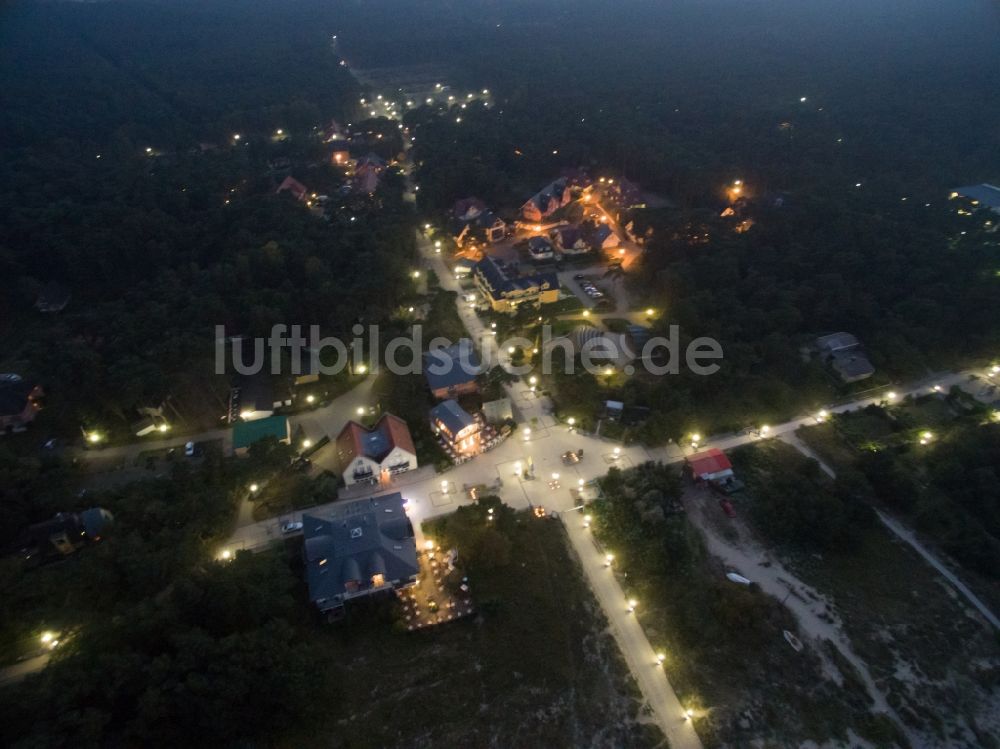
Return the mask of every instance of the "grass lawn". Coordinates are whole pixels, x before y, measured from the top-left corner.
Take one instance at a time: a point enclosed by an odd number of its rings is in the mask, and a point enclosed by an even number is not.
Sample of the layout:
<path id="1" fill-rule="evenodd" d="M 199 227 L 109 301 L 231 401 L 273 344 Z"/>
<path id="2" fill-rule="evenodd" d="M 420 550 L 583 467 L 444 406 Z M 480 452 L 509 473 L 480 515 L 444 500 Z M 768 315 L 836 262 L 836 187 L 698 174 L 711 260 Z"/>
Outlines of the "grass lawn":
<path id="1" fill-rule="evenodd" d="M 338 747 L 540 747 L 545 746 L 650 747 L 663 741 L 659 729 L 640 720 L 640 700 L 597 605 L 584 582 L 560 523 L 519 514 L 512 533 L 509 563 L 489 571 L 480 569 L 470 581 L 479 616 L 413 634 L 396 630 L 385 606 L 358 605 L 343 624 L 308 626 L 308 636 L 320 639 L 344 686 L 329 698 L 329 724 L 322 727 L 323 745 Z M 316 745 L 316 731 L 289 736 L 284 746 Z"/>

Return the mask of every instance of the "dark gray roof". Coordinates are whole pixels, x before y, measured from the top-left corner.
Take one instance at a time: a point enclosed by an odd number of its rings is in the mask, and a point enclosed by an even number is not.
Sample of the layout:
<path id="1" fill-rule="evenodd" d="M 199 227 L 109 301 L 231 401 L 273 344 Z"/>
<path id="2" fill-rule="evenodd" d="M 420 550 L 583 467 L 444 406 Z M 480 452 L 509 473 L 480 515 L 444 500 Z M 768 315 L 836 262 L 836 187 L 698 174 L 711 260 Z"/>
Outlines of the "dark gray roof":
<path id="1" fill-rule="evenodd" d="M 557 274 L 553 272 L 548 272 L 516 277 L 509 277 L 497 264 L 494 258 L 487 256 L 477 264 L 476 269 L 486 282 L 492 297 L 498 300 L 503 298 L 505 293 L 526 289 L 534 286 L 554 288 L 558 288 L 559 284 Z"/>
<path id="2" fill-rule="evenodd" d="M 0 379 L 0 416 L 15 416 L 21 414 L 27 406 L 29 398 L 35 387 L 33 384 L 15 375 L 7 375 Z"/>
<path id="3" fill-rule="evenodd" d="M 454 387 L 474 380 L 481 370 L 480 360 L 471 340 L 466 338 L 460 340 L 448 347 L 439 349 L 432 349 L 424 354 L 423 359 L 425 376 L 432 390 Z"/>
<path id="4" fill-rule="evenodd" d="M 816 338 L 816 343 L 817 347 L 824 351 L 832 353 L 838 351 L 851 349 L 859 346 L 859 342 L 857 338 L 851 334 L 846 332 L 838 332 Z"/>
<path id="5" fill-rule="evenodd" d="M 431 421 L 441 421 L 453 436 L 458 433 L 463 429 L 475 423 L 474 418 L 459 405 L 455 400 L 450 399 L 444 401 L 433 408 L 430 413 Z"/>
<path id="6" fill-rule="evenodd" d="M 977 201 L 984 206 L 995 209 L 1000 209 L 1000 187 L 985 183 L 978 185 L 973 185 L 955 188 L 953 191 L 959 195 L 968 199 Z"/>
<path id="7" fill-rule="evenodd" d="M 863 352 L 857 349 L 840 351 L 833 354 L 831 366 L 845 382 L 852 382 L 870 377 L 875 371 L 874 367 Z"/>
<path id="8" fill-rule="evenodd" d="M 387 584 L 407 582 L 419 572 L 413 528 L 404 510 L 404 502 L 400 492 L 374 498 L 354 500 L 336 504 L 324 514 L 303 514 L 306 572 L 310 599 L 322 609 L 332 608 L 347 596 L 372 590 L 372 575 L 382 574 Z"/>

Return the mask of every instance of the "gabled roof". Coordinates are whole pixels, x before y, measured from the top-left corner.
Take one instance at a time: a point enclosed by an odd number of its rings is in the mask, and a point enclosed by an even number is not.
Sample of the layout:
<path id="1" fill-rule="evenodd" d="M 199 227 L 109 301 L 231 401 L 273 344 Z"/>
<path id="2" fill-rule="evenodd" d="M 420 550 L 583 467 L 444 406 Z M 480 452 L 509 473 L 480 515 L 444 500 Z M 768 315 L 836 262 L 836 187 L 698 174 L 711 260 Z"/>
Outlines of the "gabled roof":
<path id="1" fill-rule="evenodd" d="M 473 381 L 481 370 L 481 362 L 471 340 L 464 338 L 445 348 L 431 349 L 423 355 L 424 373 L 431 390 L 445 389 Z"/>
<path id="2" fill-rule="evenodd" d="M 370 588 L 372 575 L 381 574 L 387 583 L 397 580 L 406 580 L 419 572 L 413 528 L 405 513 L 403 497 L 398 492 L 374 498 L 337 503 L 327 513 L 303 515 L 303 530 L 308 583 L 310 599 L 320 603 L 348 593 L 348 584 L 356 584 L 357 592 Z"/>
<path id="3" fill-rule="evenodd" d="M 486 282 L 491 296 L 497 300 L 503 299 L 505 293 L 538 287 L 542 289 L 558 289 L 559 285 L 557 274 L 553 272 L 539 273 L 525 276 L 511 277 L 498 265 L 496 260 L 492 256 L 487 256 L 476 264 L 476 270 Z"/>
<path id="4" fill-rule="evenodd" d="M 845 332 L 838 332 L 816 338 L 816 343 L 817 347 L 828 352 L 833 352 L 851 349 L 860 346 L 858 339 L 852 334 Z"/>
<path id="5" fill-rule="evenodd" d="M 38 297 L 35 305 L 38 310 L 44 312 L 59 312 L 67 306 L 71 296 L 70 291 L 58 283 L 53 281 L 46 284 L 43 288 Z"/>
<path id="6" fill-rule="evenodd" d="M 712 448 L 705 451 L 692 455 L 687 458 L 687 462 L 691 467 L 694 475 L 702 478 L 715 476 L 726 472 L 732 472 L 732 466 L 727 456 L 720 449 Z"/>
<path id="7" fill-rule="evenodd" d="M 474 424 L 476 420 L 453 399 L 444 401 L 431 409 L 430 416 L 432 422 L 440 421 L 453 436 L 462 430 Z"/>
<path id="8" fill-rule="evenodd" d="M 9 374 L 0 376 L 0 416 L 16 416 L 23 413 L 37 386 L 16 375 Z"/>
<path id="9" fill-rule="evenodd" d="M 1000 209 L 1000 187 L 985 183 L 983 184 L 954 188 L 953 192 L 967 199 L 977 201 L 984 206 L 995 209 Z"/>
<path id="10" fill-rule="evenodd" d="M 455 202 L 452 208 L 452 215 L 461 221 L 470 221 L 475 219 L 488 209 L 486 205 L 481 199 L 473 197 L 468 197 Z"/>
<path id="11" fill-rule="evenodd" d="M 276 192 L 279 194 L 286 191 L 291 192 L 296 199 L 301 200 L 304 198 L 307 192 L 307 188 L 301 183 L 289 175 L 281 183 Z"/>
<path id="12" fill-rule="evenodd" d="M 379 464 L 397 447 L 415 455 L 415 449 L 407 424 L 397 416 L 385 413 L 370 430 L 352 420 L 347 423 L 337 438 L 337 448 L 341 463 L 345 467 L 358 457 L 367 457 Z"/>
<path id="13" fill-rule="evenodd" d="M 290 430 L 288 418 L 281 415 L 273 415 L 268 417 L 247 422 L 237 422 L 233 429 L 233 449 L 240 449 L 248 448 L 253 444 L 272 436 L 279 441 L 287 441 L 290 437 Z"/>

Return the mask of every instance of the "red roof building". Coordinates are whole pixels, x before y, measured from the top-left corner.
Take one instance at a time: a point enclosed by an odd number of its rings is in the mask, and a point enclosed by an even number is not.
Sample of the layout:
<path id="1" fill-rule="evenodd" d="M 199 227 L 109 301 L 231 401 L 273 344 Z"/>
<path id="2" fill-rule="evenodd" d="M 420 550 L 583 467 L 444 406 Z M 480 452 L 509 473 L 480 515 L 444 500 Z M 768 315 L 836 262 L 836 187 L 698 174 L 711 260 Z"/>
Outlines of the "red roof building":
<path id="1" fill-rule="evenodd" d="M 336 446 L 339 465 L 346 485 L 364 482 L 375 483 L 388 480 L 392 476 L 417 467 L 415 448 L 407 424 L 401 419 L 391 414 L 384 414 L 370 430 L 353 420 L 348 422 L 337 437 Z"/>
<path id="2" fill-rule="evenodd" d="M 715 481 L 734 476 L 732 466 L 727 456 L 720 450 L 716 448 L 712 448 L 690 456 L 685 460 L 691 470 L 694 477 L 704 481 Z"/>
<path id="3" fill-rule="evenodd" d="M 305 199 L 308 191 L 304 185 L 289 175 L 283 181 L 278 188 L 276 192 L 279 194 L 286 191 L 290 192 L 297 200 L 301 201 Z"/>

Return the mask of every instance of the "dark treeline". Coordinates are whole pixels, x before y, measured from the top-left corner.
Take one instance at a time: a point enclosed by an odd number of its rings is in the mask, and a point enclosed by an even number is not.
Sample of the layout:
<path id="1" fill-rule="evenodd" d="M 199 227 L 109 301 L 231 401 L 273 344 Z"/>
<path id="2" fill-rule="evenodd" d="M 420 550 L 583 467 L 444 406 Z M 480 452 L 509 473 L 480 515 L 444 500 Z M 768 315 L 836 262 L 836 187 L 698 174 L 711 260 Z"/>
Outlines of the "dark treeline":
<path id="1" fill-rule="evenodd" d="M 389 177 L 375 200 L 338 205 L 341 176 L 330 167 L 319 134 L 331 117 L 350 122 L 358 86 L 334 53 L 323 18 L 271 6 L 255 10 L 236 5 L 136 5 L 21 4 L 5 8 L 0 57 L 0 84 L 7 94 L 0 127 L 5 153 L 0 165 L 0 263 L 5 282 L 0 331 L 10 342 L 8 367 L 45 384 L 49 398 L 40 419 L 58 433 L 74 431 L 82 422 L 113 431 L 126 425 L 136 406 L 155 406 L 171 395 L 190 425 L 209 424 L 221 413 L 226 381 L 213 375 L 214 325 L 225 324 L 230 334 L 264 334 L 274 323 L 318 324 L 340 333 L 358 319 L 383 317 L 404 280 L 412 247 L 409 212 L 401 206 L 401 181 Z M 327 220 L 274 189 L 288 173 L 315 192 L 333 195 Z M 56 317 L 44 318 L 32 308 L 39 291 L 55 280 L 72 294 L 70 306 Z"/>

